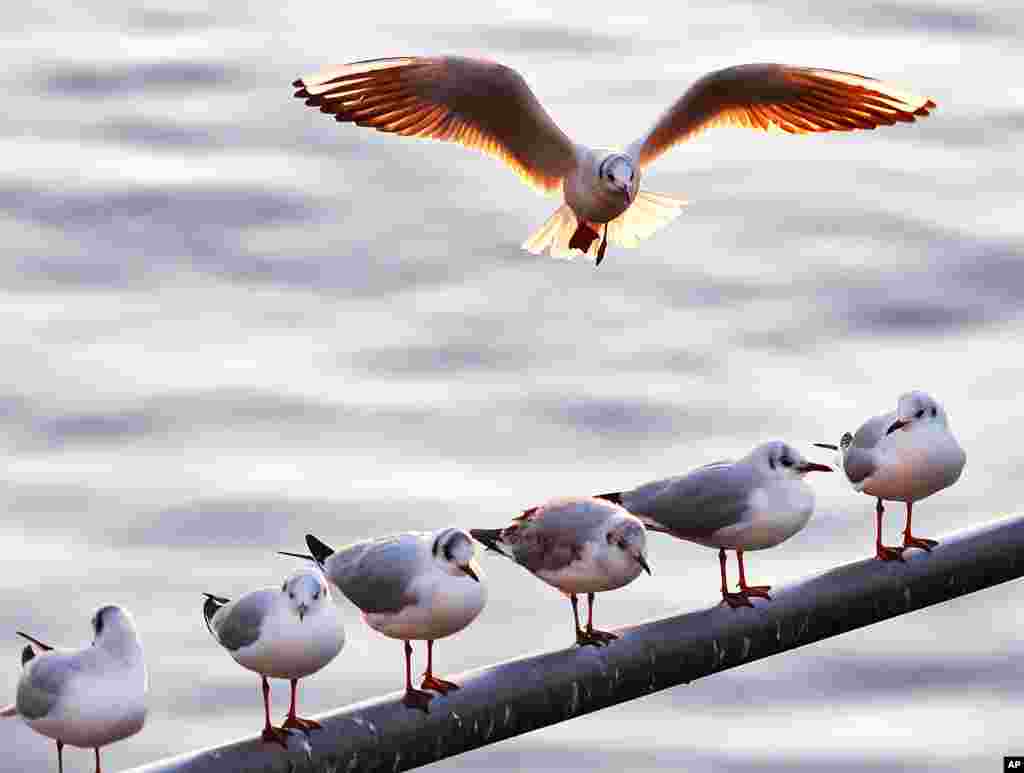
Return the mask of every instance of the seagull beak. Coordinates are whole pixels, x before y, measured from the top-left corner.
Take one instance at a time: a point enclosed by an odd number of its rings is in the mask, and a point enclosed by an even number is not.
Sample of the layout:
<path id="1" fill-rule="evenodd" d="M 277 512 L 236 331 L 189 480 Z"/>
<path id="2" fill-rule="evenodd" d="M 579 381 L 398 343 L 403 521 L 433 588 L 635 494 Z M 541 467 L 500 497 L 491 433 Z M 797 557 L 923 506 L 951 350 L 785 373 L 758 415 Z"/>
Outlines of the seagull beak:
<path id="1" fill-rule="evenodd" d="M 299 604 L 297 608 L 299 618 L 301 623 L 305 615 L 308 611 L 308 605 L 304 604 Z"/>
<path id="2" fill-rule="evenodd" d="M 649 575 L 652 575 L 652 572 L 646 559 L 642 554 L 636 556 L 637 562 L 641 565 L 642 569 Z"/>
<path id="3" fill-rule="evenodd" d="M 802 474 L 814 471 L 825 472 L 829 472 L 833 471 L 832 468 L 826 465 L 811 462 L 807 462 L 798 466 L 798 471 Z"/>
<path id="4" fill-rule="evenodd" d="M 461 570 L 475 581 L 480 583 L 480 578 L 476 572 L 470 564 L 460 566 Z"/>
<path id="5" fill-rule="evenodd" d="M 631 193 L 631 189 L 628 185 L 622 190 L 627 206 L 631 205 L 632 200 Z"/>
<path id="6" fill-rule="evenodd" d="M 909 425 L 910 422 L 905 420 L 900 419 L 891 424 L 886 431 L 886 435 L 890 434 L 895 431 L 902 429 Z"/>
<path id="7" fill-rule="evenodd" d="M 813 446 L 833 451 L 838 451 L 839 447 L 833 444 L 823 443 L 814 443 Z"/>

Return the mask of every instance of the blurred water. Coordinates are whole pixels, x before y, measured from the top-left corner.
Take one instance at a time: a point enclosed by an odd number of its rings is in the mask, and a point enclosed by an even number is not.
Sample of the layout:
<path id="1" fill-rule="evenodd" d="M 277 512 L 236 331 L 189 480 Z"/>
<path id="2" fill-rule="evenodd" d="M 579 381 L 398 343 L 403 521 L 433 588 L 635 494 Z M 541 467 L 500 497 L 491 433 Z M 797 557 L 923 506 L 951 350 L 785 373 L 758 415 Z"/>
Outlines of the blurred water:
<path id="1" fill-rule="evenodd" d="M 944 402 L 970 459 L 961 483 L 918 507 L 915 523 L 929 537 L 1015 510 L 1018 502 L 1024 235 L 1018 146 L 1024 133 L 1020 37 L 1024 15 L 1016 3 L 829 5 L 782 1 L 647 9 L 610 3 L 408 5 L 362 10 L 318 3 L 12 4 L 1 37 L 7 119 L 0 130 L 5 173 L 0 184 L 0 336 L 5 560 L 0 571 L 0 621 L 58 643 L 85 640 L 91 610 L 112 599 L 135 611 L 152 667 L 152 715 L 145 732 L 104 752 L 112 770 L 252 732 L 260 725 L 259 682 L 214 645 L 200 621 L 201 590 L 230 596 L 278 581 L 294 566 L 272 551 L 297 547 L 308 530 L 337 543 L 381 532 L 446 525 L 491 526 L 553 494 L 607 491 L 739 453 L 769 437 L 802 444 L 834 438 L 911 387 L 930 389 Z M 1020 753 L 1017 608 L 1023 592 L 1012 584 L 438 764 L 439 769 L 823 770 L 990 770 L 1004 753 Z M 487 54 L 520 69 L 567 133 L 585 143 L 627 143 L 703 71 L 743 61 L 780 60 L 865 72 L 931 95 L 941 107 L 924 123 L 856 135 L 795 138 L 716 130 L 666 156 L 644 177 L 647 187 L 693 200 L 681 218 L 637 250 L 613 249 L 601 269 L 526 255 L 516 245 L 554 209 L 489 159 L 435 143 L 405 141 L 335 124 L 291 99 L 289 81 L 328 62 L 437 50 Z M 442 674 L 570 641 L 569 605 L 513 565 L 488 560 L 491 602 L 476 625 L 436 648 Z M 753 579 L 778 583 L 869 553 L 872 504 L 833 479 L 818 479 L 819 513 L 803 534 L 748 561 Z M 599 601 L 598 621 L 610 626 L 716 602 L 716 557 L 706 548 L 654 538 L 653 575 Z M 349 607 L 349 647 L 333 665 L 303 686 L 301 705 L 309 714 L 401 687 L 401 644 L 377 638 Z M 52 768 L 53 745 L 9 721 L 0 771 Z M 10 637 L 0 696 L 14 695 L 18 643 Z M 69 749 L 68 771 L 90 769 L 90 754 Z"/>

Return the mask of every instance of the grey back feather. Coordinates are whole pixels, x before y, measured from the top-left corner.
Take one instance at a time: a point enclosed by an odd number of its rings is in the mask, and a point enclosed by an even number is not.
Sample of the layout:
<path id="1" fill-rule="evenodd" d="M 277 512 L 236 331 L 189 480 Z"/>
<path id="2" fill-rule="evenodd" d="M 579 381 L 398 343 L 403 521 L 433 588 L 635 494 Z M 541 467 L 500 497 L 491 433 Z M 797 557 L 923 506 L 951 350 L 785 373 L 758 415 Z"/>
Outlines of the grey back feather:
<path id="1" fill-rule="evenodd" d="M 594 538 L 606 525 L 610 516 L 621 510 L 612 503 L 597 499 L 585 498 L 550 502 L 504 530 L 503 542 L 514 560 L 533 573 L 540 571 L 557 571 L 580 559 L 585 542 Z"/>
<path id="2" fill-rule="evenodd" d="M 39 719 L 46 716 L 54 707 L 58 701 L 63 686 L 77 675 L 81 668 L 80 657 L 76 653 L 60 652 L 48 652 L 36 656 L 27 664 L 18 685 L 16 703 L 18 713 L 28 719 Z"/>
<path id="3" fill-rule="evenodd" d="M 381 613 L 396 612 L 417 601 L 410 587 L 417 572 L 430 557 L 425 535 L 408 533 L 359 542 L 340 549 L 330 556 L 324 566 L 332 582 L 362 611 L 368 613 Z"/>
<path id="4" fill-rule="evenodd" d="M 241 648 L 253 644 L 259 636 L 266 609 L 280 591 L 276 589 L 263 589 L 246 594 L 236 601 L 228 603 L 216 612 L 209 620 L 209 626 L 219 642 L 230 651 L 236 651 Z"/>
<path id="5" fill-rule="evenodd" d="M 876 467 L 873 452 L 877 445 L 885 438 L 888 428 L 898 419 L 895 411 L 870 418 L 855 432 L 851 445 L 845 451 L 843 458 L 844 471 L 849 481 L 855 484 L 859 484 L 872 474 Z"/>
<path id="6" fill-rule="evenodd" d="M 652 529 L 668 532 L 689 539 L 707 538 L 720 529 L 743 521 L 749 515 L 748 496 L 761 483 L 761 475 L 751 463 L 716 462 L 699 468 L 687 474 L 648 483 L 622 495 L 623 505 Z"/>

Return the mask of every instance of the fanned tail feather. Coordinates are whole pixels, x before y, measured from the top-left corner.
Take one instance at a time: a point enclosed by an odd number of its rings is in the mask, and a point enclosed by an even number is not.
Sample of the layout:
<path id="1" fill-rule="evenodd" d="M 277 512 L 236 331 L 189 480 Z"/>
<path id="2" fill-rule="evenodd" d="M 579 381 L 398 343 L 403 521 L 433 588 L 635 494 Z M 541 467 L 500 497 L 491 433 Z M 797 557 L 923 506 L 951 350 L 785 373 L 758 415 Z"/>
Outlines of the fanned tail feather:
<path id="1" fill-rule="evenodd" d="M 678 216 L 687 202 L 683 199 L 662 194 L 640 191 L 627 211 L 607 225 L 609 244 L 630 248 L 635 247 Z M 536 254 L 547 252 L 554 258 L 572 258 L 582 255 L 581 250 L 569 248 L 569 243 L 578 226 L 578 219 L 567 204 L 563 204 L 521 245 L 524 250 Z M 586 257 L 596 261 L 600 239 L 594 239 L 586 253 Z"/>

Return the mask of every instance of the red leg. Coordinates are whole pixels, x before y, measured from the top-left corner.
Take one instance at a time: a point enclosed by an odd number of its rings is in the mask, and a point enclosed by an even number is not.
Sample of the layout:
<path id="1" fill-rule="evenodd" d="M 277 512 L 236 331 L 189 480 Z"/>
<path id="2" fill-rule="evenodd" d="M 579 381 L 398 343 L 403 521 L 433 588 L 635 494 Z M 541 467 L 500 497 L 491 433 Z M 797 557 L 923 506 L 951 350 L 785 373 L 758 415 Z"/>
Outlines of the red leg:
<path id="1" fill-rule="evenodd" d="M 739 567 L 739 582 L 738 586 L 742 595 L 750 597 L 751 596 L 771 599 L 769 593 L 771 586 L 764 585 L 760 586 L 752 586 L 748 585 L 746 580 L 743 554 L 743 550 L 737 550 L 736 554 Z"/>
<path id="2" fill-rule="evenodd" d="M 99 752 L 100 752 L 99 747 L 95 747 L 94 750 L 96 766 L 96 773 L 101 773 L 100 755 Z"/>
<path id="3" fill-rule="evenodd" d="M 883 546 L 881 537 L 882 523 L 882 519 L 884 512 L 884 508 L 882 499 L 878 497 L 876 508 L 876 559 L 884 561 L 894 561 L 892 560 L 904 561 L 901 548 Z"/>
<path id="4" fill-rule="evenodd" d="M 403 642 L 406 662 L 406 691 L 402 701 L 406 707 L 420 709 L 429 714 L 429 703 L 433 696 L 428 692 L 416 689 L 412 685 L 411 672 L 412 674 L 411 659 L 413 650 L 411 644 L 407 641 Z"/>
<path id="5" fill-rule="evenodd" d="M 427 666 L 421 688 L 433 690 L 445 695 L 450 691 L 459 689 L 459 685 L 453 682 L 438 678 L 433 675 L 432 660 L 432 650 L 434 641 L 429 639 L 427 643 L 428 655 L 428 659 Z"/>
<path id="6" fill-rule="evenodd" d="M 903 534 L 904 538 L 903 547 L 908 548 L 916 547 L 930 552 L 933 548 L 939 544 L 936 540 L 924 538 L 914 537 L 911 529 L 912 507 L 913 502 L 906 502 L 907 513 L 906 526 Z"/>
<path id="7" fill-rule="evenodd" d="M 275 727 L 271 725 L 270 718 L 269 697 L 270 699 L 270 686 L 266 676 L 261 675 L 263 696 L 265 711 L 265 725 L 260 737 L 264 742 L 280 744 L 283 748 L 287 749 L 288 738 L 289 734 L 287 730 Z"/>
<path id="8" fill-rule="evenodd" d="M 600 644 L 607 644 L 619 638 L 616 634 L 609 632 L 597 630 L 593 626 L 593 608 L 595 597 L 595 593 L 588 593 L 588 622 L 586 632 L 588 638 L 596 640 Z"/>
<path id="9" fill-rule="evenodd" d="M 291 687 L 291 696 L 289 712 L 282 724 L 282 729 L 294 729 L 302 731 L 308 735 L 310 730 L 322 729 L 322 725 L 314 720 L 301 718 L 297 716 L 296 711 L 297 685 L 298 679 L 290 679 Z"/>
<path id="10" fill-rule="evenodd" d="M 586 220 L 580 219 L 576 230 L 569 242 L 569 249 L 580 249 L 584 254 L 587 253 L 594 240 L 598 238 L 599 235 L 592 225 Z"/>
<path id="11" fill-rule="evenodd" d="M 724 549 L 720 549 L 719 556 L 721 579 L 721 590 L 723 601 L 732 608 L 736 608 L 742 606 L 752 607 L 753 605 L 747 597 L 741 593 L 732 593 L 728 591 L 728 585 L 726 575 L 726 565 L 727 557 Z"/>
<path id="12" fill-rule="evenodd" d="M 62 751 L 64 746 L 63 742 L 59 740 L 56 740 L 57 751 L 58 757 L 58 773 L 63 773 Z"/>

